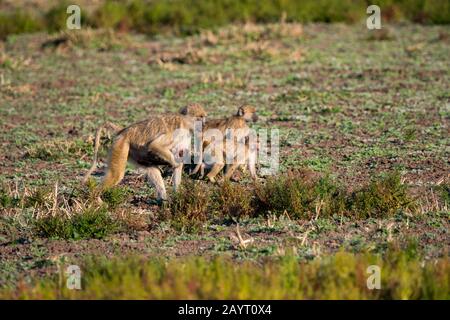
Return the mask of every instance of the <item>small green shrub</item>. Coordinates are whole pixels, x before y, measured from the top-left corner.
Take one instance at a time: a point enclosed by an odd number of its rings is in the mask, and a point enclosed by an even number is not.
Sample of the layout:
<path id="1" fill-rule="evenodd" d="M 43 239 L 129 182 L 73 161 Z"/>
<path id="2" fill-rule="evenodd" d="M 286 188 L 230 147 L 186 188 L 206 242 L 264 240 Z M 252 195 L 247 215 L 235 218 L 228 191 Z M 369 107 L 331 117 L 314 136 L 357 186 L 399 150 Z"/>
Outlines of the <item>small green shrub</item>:
<path id="1" fill-rule="evenodd" d="M 349 192 L 327 176 L 322 177 L 310 171 L 304 170 L 298 170 L 275 176 L 268 177 L 265 182 L 259 182 L 253 185 L 249 185 L 227 182 L 214 186 L 186 179 L 178 192 L 174 193 L 166 208 L 162 209 L 162 218 L 170 220 L 177 229 L 194 231 L 203 223 L 209 219 L 221 219 L 272 214 L 281 215 L 286 212 L 290 217 L 296 219 L 339 216 L 345 216 L 357 218 L 380 217 L 391 216 L 401 210 L 413 210 L 417 208 L 415 202 L 408 194 L 406 185 L 402 184 L 398 173 L 391 173 L 374 179 L 370 184 Z"/>
<path id="2" fill-rule="evenodd" d="M 12 34 L 16 34 L 33 32 L 42 31 L 45 27 L 42 21 L 29 13 L 25 11 L 20 11 L 18 10 L 11 13 L 0 13 L 0 40 L 6 39 L 8 35 Z"/>
<path id="3" fill-rule="evenodd" d="M 107 189 L 103 192 L 101 198 L 107 203 L 110 208 L 116 208 L 126 201 L 129 198 L 130 194 L 130 189 L 126 187 L 123 187 L 118 186 Z"/>
<path id="4" fill-rule="evenodd" d="M 260 211 L 264 212 L 268 210 L 276 214 L 281 214 L 285 211 L 293 218 L 310 218 L 314 216 L 324 216 L 343 215 L 361 218 L 391 216 L 399 210 L 412 210 L 416 207 L 414 202 L 408 194 L 406 185 L 402 184 L 398 173 L 393 173 L 377 178 L 368 185 L 360 188 L 350 194 L 327 177 L 321 177 L 311 178 L 302 171 L 295 171 L 282 175 L 268 178 L 265 184 L 256 185 L 256 192 L 261 205 Z"/>
<path id="5" fill-rule="evenodd" d="M 52 190 L 48 187 L 41 187 L 32 191 L 31 194 L 27 195 L 24 199 L 24 207 L 28 208 L 31 207 L 40 207 L 44 206 L 52 201 Z"/>
<path id="6" fill-rule="evenodd" d="M 177 191 L 173 193 L 171 199 L 167 204 L 167 206 L 163 206 L 161 210 L 161 214 L 164 219 L 169 219 L 174 227 L 178 230 L 190 232 L 198 230 L 201 226 L 210 216 L 211 211 L 210 210 L 212 195 L 211 189 L 205 184 L 201 182 L 188 179 L 184 179 L 183 183 Z"/>
<path id="7" fill-rule="evenodd" d="M 254 190 L 241 184 L 226 181 L 215 188 L 213 196 L 213 210 L 220 213 L 220 216 L 240 218 L 238 217 L 250 216 L 255 213 L 255 197 Z"/>
<path id="8" fill-rule="evenodd" d="M 37 159 L 45 161 L 55 161 L 60 159 L 61 158 L 61 154 L 53 152 L 53 151 L 48 149 L 45 147 L 36 147 L 31 151 L 26 153 L 25 157 L 29 159 Z"/>
<path id="9" fill-rule="evenodd" d="M 0 189 L 0 208 L 10 208 L 19 206 L 21 199 L 15 196 L 13 196 L 6 191 L 2 189 Z"/>
<path id="10" fill-rule="evenodd" d="M 364 218 L 369 217 L 377 217 L 390 216 L 402 209 L 411 209 L 415 207 L 414 201 L 410 197 L 407 192 L 407 186 L 401 183 L 400 174 L 398 173 L 390 173 L 372 181 L 369 185 L 357 190 L 350 195 L 348 205 L 350 210 L 358 217 Z"/>
<path id="11" fill-rule="evenodd" d="M 440 195 L 443 203 L 447 205 L 450 205 L 450 184 L 448 183 L 446 184 L 441 185 L 437 188 Z"/>
<path id="12" fill-rule="evenodd" d="M 337 213 L 342 213 L 345 209 L 345 199 L 342 190 L 330 180 L 326 177 L 319 177 L 315 176 L 310 172 L 303 170 L 292 171 L 278 176 L 269 177 L 265 184 L 256 184 L 256 192 L 263 209 L 268 210 L 276 214 L 281 214 L 286 211 L 291 217 L 298 218 L 307 218 L 319 214 L 331 215 Z"/>
<path id="13" fill-rule="evenodd" d="M 97 27 L 108 28 L 122 27 L 123 28 L 125 24 L 128 25 L 132 22 L 126 22 L 128 19 L 127 4 L 124 2 L 107 0 L 100 8 L 96 11 L 91 19 L 92 24 Z"/>
<path id="14" fill-rule="evenodd" d="M 48 238 L 81 240 L 79 239 L 102 239 L 111 234 L 119 230 L 119 225 L 111 216 L 107 211 L 105 207 L 95 208 L 91 207 L 86 209 L 82 212 L 74 215 L 70 218 L 61 215 L 44 217 L 36 219 L 34 226 L 36 231 L 40 236 Z"/>
<path id="15" fill-rule="evenodd" d="M 321 177 L 317 182 L 315 188 L 315 192 L 317 193 L 319 201 L 315 208 L 315 214 L 323 216 L 344 215 L 348 215 L 350 214 L 347 207 L 347 193 L 343 187 L 338 184 L 328 177 Z"/>
<path id="16" fill-rule="evenodd" d="M 47 12 L 45 14 L 45 21 L 47 30 L 52 32 L 61 30 L 66 29 L 66 25 L 68 16 L 67 11 L 67 7 L 71 4 L 66 1 L 62 1 L 62 2 L 53 7 Z M 83 12 L 80 16 L 83 17 Z"/>

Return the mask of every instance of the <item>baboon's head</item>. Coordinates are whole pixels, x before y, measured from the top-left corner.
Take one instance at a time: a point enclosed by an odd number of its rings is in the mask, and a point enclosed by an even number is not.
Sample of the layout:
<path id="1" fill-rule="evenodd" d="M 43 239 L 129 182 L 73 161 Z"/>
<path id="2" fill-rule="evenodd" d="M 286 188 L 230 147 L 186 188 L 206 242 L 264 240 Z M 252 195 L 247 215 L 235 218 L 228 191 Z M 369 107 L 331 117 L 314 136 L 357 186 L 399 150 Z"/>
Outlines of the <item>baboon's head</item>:
<path id="1" fill-rule="evenodd" d="M 250 105 L 246 105 L 242 106 L 238 109 L 237 116 L 239 116 L 245 119 L 247 122 L 251 121 L 256 122 L 258 119 L 258 117 L 256 113 L 256 108 Z"/>
<path id="2" fill-rule="evenodd" d="M 207 114 L 203 107 L 199 104 L 190 104 L 180 109 L 180 114 L 188 116 L 195 118 L 200 121 L 205 122 Z"/>

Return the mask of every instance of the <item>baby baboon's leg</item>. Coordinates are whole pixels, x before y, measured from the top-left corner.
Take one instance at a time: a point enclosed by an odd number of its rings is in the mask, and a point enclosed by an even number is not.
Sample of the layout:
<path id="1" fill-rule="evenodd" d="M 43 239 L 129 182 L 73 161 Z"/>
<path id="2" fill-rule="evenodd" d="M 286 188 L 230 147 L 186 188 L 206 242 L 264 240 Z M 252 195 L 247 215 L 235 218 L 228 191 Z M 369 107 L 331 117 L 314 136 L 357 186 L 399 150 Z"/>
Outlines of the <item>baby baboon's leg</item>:
<path id="1" fill-rule="evenodd" d="M 203 161 L 203 149 L 202 151 L 203 146 L 200 146 L 201 150 L 200 151 L 197 159 L 194 160 L 198 161 L 198 162 L 195 167 L 190 173 L 190 175 L 192 175 L 196 174 L 199 170 L 203 170 L 203 174 L 202 172 L 201 175 L 202 177 L 204 172 Z"/>
<path id="2" fill-rule="evenodd" d="M 200 171 L 202 168 L 202 162 L 198 162 L 200 163 L 197 163 L 195 167 L 190 173 L 190 175 L 193 175 Z"/>
<path id="3" fill-rule="evenodd" d="M 225 166 L 223 162 L 219 162 L 214 164 L 211 170 L 207 175 L 207 177 L 211 182 L 215 182 L 215 178 L 217 175 L 223 168 Z"/>
<path id="4" fill-rule="evenodd" d="M 150 184 L 156 189 L 157 195 L 158 200 L 167 200 L 166 190 L 164 184 L 160 169 L 157 167 L 154 166 L 146 168 L 146 174 Z"/>
<path id="5" fill-rule="evenodd" d="M 200 178 L 203 178 L 205 173 L 205 165 L 206 164 L 202 163 L 200 169 Z"/>
<path id="6" fill-rule="evenodd" d="M 111 187 L 116 185 L 123 179 L 127 162 L 129 150 L 129 142 L 123 137 L 121 137 L 115 141 L 111 148 L 111 149 L 108 161 L 107 171 L 102 183 L 101 187 L 103 190 Z"/>
<path id="7" fill-rule="evenodd" d="M 236 154 L 233 160 L 234 162 L 231 164 L 227 165 L 225 172 L 224 179 L 225 180 L 227 180 L 231 178 L 236 169 L 240 168 L 240 167 L 248 161 L 248 157 L 249 153 L 248 146 L 245 144 L 239 144 L 243 147 L 243 151 L 241 148 L 236 149 L 235 153 L 239 152 L 239 151 L 243 153 L 239 155 Z"/>
<path id="8" fill-rule="evenodd" d="M 241 164 L 235 163 L 232 164 L 227 166 L 225 175 L 224 176 L 224 180 L 227 180 L 231 178 L 234 172 L 240 165 Z"/>
<path id="9" fill-rule="evenodd" d="M 205 164 L 203 163 L 198 163 L 192 172 L 189 173 L 189 175 L 193 175 L 199 172 L 199 177 L 200 179 L 203 178 L 205 171 Z"/>
<path id="10" fill-rule="evenodd" d="M 224 167 L 225 166 L 224 159 L 224 152 L 222 148 L 220 148 L 220 145 L 214 145 L 212 149 L 212 154 L 213 156 L 211 160 L 213 160 L 213 165 L 210 171 L 207 175 L 208 180 L 212 182 L 215 182 L 215 178 L 221 171 Z"/>

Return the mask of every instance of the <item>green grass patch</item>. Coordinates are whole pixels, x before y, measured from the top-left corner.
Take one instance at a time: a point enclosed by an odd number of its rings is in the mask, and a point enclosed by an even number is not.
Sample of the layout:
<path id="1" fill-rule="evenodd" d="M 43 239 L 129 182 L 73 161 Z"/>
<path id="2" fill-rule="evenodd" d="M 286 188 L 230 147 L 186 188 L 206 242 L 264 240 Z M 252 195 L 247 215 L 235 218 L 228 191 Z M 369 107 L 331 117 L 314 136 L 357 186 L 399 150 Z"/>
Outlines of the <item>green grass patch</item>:
<path id="1" fill-rule="evenodd" d="M 90 155 L 92 152 L 92 147 L 90 143 L 81 139 L 70 140 L 64 139 L 56 139 L 52 140 L 38 143 L 34 143 L 27 147 L 25 147 L 24 159 L 36 159 L 46 161 L 55 161 L 65 159 L 78 158 L 87 154 Z"/>
<path id="2" fill-rule="evenodd" d="M 293 218 L 310 218 L 314 216 L 323 215 L 330 216 L 334 214 L 341 214 L 346 213 L 346 194 L 342 188 L 326 177 L 318 177 L 307 171 L 298 170 L 296 171 L 291 171 L 285 174 L 277 176 L 269 177 L 265 183 L 256 185 L 256 193 L 263 211 L 269 211 L 279 215 L 286 212 Z"/>
<path id="3" fill-rule="evenodd" d="M 395 172 L 382 175 L 376 178 L 370 183 L 351 192 L 327 176 L 320 176 L 314 172 L 303 170 L 298 170 L 268 177 L 265 181 L 246 185 L 228 182 L 213 186 L 209 186 L 202 182 L 185 179 L 181 188 L 173 194 L 169 202 L 161 210 L 163 220 L 170 220 L 177 230 L 190 231 L 197 231 L 202 225 L 208 221 L 232 219 L 238 219 L 251 216 L 282 215 L 286 213 L 293 219 L 309 219 L 319 217 L 326 217 L 343 216 L 361 219 L 373 217 L 383 218 L 392 216 L 399 212 L 406 211 L 413 211 L 417 208 L 415 200 L 409 196 L 406 185 L 401 182 L 399 174 Z"/>
<path id="4" fill-rule="evenodd" d="M 69 218 L 61 215 L 55 216 L 49 216 L 41 218 L 37 218 L 34 223 L 34 227 L 37 234 L 43 237 L 58 239 L 71 239 L 75 240 L 86 239 L 102 239 L 111 234 L 119 230 L 119 223 L 113 219 L 105 207 L 95 208 L 91 207 L 84 210 L 83 212 L 75 214 Z"/>
<path id="5" fill-rule="evenodd" d="M 127 187 L 123 187 L 117 186 L 104 191 L 101 196 L 102 200 L 106 202 L 108 205 L 108 207 L 113 209 L 118 207 L 126 201 L 129 197 L 131 193 L 131 190 Z"/>
<path id="6" fill-rule="evenodd" d="M 448 206 L 450 203 L 450 184 L 448 183 L 447 183 L 437 187 L 437 190 L 440 195 L 442 202 Z"/>
<path id="7" fill-rule="evenodd" d="M 163 204 L 160 215 L 165 220 L 170 220 L 173 227 L 178 230 L 183 231 L 193 232 L 198 230 L 204 222 L 205 222 L 211 217 L 211 213 L 210 209 L 212 201 L 212 194 L 210 189 L 206 184 L 193 180 L 184 179 L 182 184 L 177 192 L 174 192 L 169 202 Z"/>
<path id="8" fill-rule="evenodd" d="M 401 210 L 414 209 L 415 203 L 413 199 L 407 194 L 407 186 L 401 183 L 400 174 L 398 173 L 391 173 L 373 181 L 368 185 L 354 192 L 348 200 L 348 205 L 351 211 L 355 212 L 359 217 L 380 217 L 391 216 Z"/>
<path id="9" fill-rule="evenodd" d="M 410 250 L 403 251 L 391 249 L 385 257 L 369 254 L 355 254 L 344 252 L 306 262 L 299 262 L 296 257 L 291 255 L 269 260 L 262 265 L 252 261 L 238 262 L 222 257 L 209 259 L 200 257 L 167 260 L 161 259 L 145 259 L 134 257 L 109 259 L 94 257 L 85 260 L 82 266 L 82 290 L 70 290 L 66 289 L 62 268 L 61 275 L 43 280 L 34 279 L 31 284 L 23 284 L 17 288 L 0 290 L 0 298 L 5 299 L 189 299 L 448 299 L 450 294 L 449 282 L 450 268 L 448 259 L 439 259 L 431 262 L 424 262 L 420 256 Z M 372 273 L 368 272 L 368 267 L 374 265 L 380 268 L 380 289 L 369 290 L 367 286 L 367 279 Z"/>
<path id="10" fill-rule="evenodd" d="M 0 192 L 0 208 L 10 208 L 19 206 L 19 205 L 21 201 L 19 197 L 11 195 L 10 193 L 5 191 L 6 190 L 1 189 Z"/>
<path id="11" fill-rule="evenodd" d="M 300 22 L 343 22 L 352 23 L 364 20 L 367 16 L 366 12 L 367 2 L 363 0 L 345 0 L 341 1 L 327 0 L 316 1 L 312 0 L 242 0 L 238 1 L 222 0 L 176 0 L 172 1 L 158 0 L 151 1 L 143 0 L 130 0 L 126 1 L 106 0 L 92 12 L 83 11 L 82 18 L 82 25 L 101 28 L 113 28 L 121 30 L 131 30 L 148 34 L 155 34 L 169 31 L 181 34 L 191 34 L 204 29 L 214 28 L 231 23 L 252 21 L 260 23 L 277 22 L 284 16 L 287 21 Z M 0 39 L 12 34 L 45 30 L 50 31 L 65 30 L 66 24 L 68 2 L 63 2 L 55 5 L 44 12 L 38 12 L 32 15 L 26 9 L 0 14 Z M 450 20 L 448 13 L 449 9 L 449 1 L 431 0 L 423 0 L 407 1 L 399 0 L 381 1 L 371 3 L 380 5 L 384 21 L 398 21 L 405 20 L 421 23 L 449 24 Z"/>
<path id="12" fill-rule="evenodd" d="M 17 10 L 9 13 L 0 13 L 0 40 L 6 39 L 7 35 L 42 31 L 45 27 L 43 22 L 40 18 L 30 14 L 27 10 Z"/>
<path id="13" fill-rule="evenodd" d="M 214 188 L 213 195 L 213 210 L 220 213 L 226 217 L 235 217 L 233 218 L 248 217 L 254 215 L 256 211 L 255 204 L 255 195 L 253 190 L 249 186 L 226 181 Z"/>

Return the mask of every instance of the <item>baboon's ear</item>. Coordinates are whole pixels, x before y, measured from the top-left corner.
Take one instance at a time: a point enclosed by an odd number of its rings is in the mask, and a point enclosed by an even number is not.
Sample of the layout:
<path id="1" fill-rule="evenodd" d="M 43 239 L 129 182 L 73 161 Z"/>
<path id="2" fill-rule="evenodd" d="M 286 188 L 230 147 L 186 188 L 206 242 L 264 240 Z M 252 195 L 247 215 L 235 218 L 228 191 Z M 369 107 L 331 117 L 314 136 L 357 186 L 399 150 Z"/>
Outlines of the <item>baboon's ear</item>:
<path id="1" fill-rule="evenodd" d="M 182 107 L 179 112 L 179 113 L 183 115 L 187 115 L 188 111 L 188 106 L 184 106 L 186 107 Z"/>
<path id="2" fill-rule="evenodd" d="M 237 115 L 239 116 L 243 116 L 245 112 L 243 107 L 240 107 L 238 110 Z"/>

